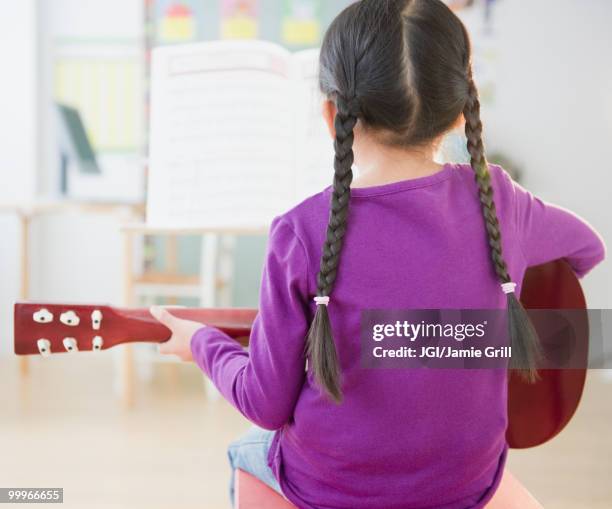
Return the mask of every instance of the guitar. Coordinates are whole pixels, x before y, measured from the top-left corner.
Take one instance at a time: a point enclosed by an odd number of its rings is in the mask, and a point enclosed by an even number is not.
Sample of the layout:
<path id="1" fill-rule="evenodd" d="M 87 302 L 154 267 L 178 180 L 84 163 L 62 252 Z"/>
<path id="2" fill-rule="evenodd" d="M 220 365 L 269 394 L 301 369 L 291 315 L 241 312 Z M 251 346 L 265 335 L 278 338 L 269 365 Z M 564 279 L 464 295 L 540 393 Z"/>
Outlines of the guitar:
<path id="1" fill-rule="evenodd" d="M 38 354 L 48 357 L 51 353 L 104 350 L 123 343 L 142 342 L 163 342 L 169 339 L 171 331 L 152 317 L 147 309 L 129 309 L 106 306 L 35 303 L 16 303 L 14 321 L 15 353 L 19 355 Z M 586 369 L 547 369 L 540 371 L 540 380 L 530 385 L 509 371 L 508 408 L 509 422 L 506 438 L 512 448 L 532 447 L 548 441 L 561 431 L 572 417 L 578 405 L 584 387 Z M 528 309 L 583 309 L 585 314 L 581 329 L 570 337 L 556 336 L 559 341 L 576 341 L 588 345 L 588 323 L 586 319 L 586 303 L 579 283 L 571 268 L 564 262 L 558 261 L 528 269 L 523 283 L 521 300 Z M 180 318 L 202 322 L 220 329 L 247 347 L 251 325 L 257 313 L 256 309 L 206 309 L 168 308 L 171 313 Z"/>

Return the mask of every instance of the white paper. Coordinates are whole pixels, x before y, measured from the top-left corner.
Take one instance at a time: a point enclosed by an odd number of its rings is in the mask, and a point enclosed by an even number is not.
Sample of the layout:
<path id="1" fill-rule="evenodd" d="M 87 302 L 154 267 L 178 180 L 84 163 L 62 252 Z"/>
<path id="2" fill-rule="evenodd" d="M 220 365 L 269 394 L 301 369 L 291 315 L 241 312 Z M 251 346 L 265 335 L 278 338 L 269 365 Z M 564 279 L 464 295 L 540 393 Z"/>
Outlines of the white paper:
<path id="1" fill-rule="evenodd" d="M 323 119 L 322 114 L 323 97 L 318 87 L 318 50 L 307 50 L 295 54 L 293 58 L 294 94 L 294 101 L 298 106 L 296 113 L 295 137 L 296 141 L 296 174 L 295 185 L 296 200 L 301 200 L 324 189 L 332 183 L 334 174 L 333 162 L 334 158 L 333 140 Z"/>
<path id="2" fill-rule="evenodd" d="M 310 72 L 295 72 L 298 68 L 314 69 L 316 53 L 294 56 L 279 46 L 261 41 L 220 41 L 154 49 L 152 67 L 150 166 L 148 186 L 147 221 L 150 225 L 166 227 L 212 227 L 217 228 L 266 227 L 273 217 L 284 212 L 308 193 L 318 192 L 332 181 L 333 146 L 330 139 L 322 149 L 320 101 L 314 94 L 315 76 Z M 326 168 L 321 169 L 318 161 L 324 159 Z M 316 113 L 318 121 L 311 118 Z"/>

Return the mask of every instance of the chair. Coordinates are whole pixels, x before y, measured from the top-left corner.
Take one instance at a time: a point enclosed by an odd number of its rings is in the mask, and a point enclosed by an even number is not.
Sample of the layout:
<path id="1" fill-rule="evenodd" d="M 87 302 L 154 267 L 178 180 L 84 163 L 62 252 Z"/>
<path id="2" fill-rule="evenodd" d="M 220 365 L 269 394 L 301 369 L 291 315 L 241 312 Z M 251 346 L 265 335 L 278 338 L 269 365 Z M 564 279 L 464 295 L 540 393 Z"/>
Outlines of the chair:
<path id="1" fill-rule="evenodd" d="M 235 498 L 235 509 L 297 509 L 292 504 L 271 488 L 250 474 L 238 469 L 236 473 Z"/>

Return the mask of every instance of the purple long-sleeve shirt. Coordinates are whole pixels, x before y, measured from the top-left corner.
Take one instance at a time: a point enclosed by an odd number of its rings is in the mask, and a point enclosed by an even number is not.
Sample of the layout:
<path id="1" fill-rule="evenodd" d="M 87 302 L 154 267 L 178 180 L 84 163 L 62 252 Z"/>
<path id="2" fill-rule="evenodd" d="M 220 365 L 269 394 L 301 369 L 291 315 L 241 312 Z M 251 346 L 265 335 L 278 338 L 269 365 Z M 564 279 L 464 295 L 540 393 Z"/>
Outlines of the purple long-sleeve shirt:
<path id="1" fill-rule="evenodd" d="M 330 188 L 310 198 L 277 219 L 272 224 L 261 289 L 259 313 L 252 329 L 249 351 L 211 326 L 200 329 L 190 343 L 195 361 L 209 375 L 224 397 L 257 426 L 277 430 L 268 459 L 286 497 L 299 507 L 308 509 L 413 508 L 461 509 L 484 507 L 500 482 L 506 455 L 506 373 L 502 370 L 435 370 L 361 369 L 360 364 L 360 310 L 371 308 L 504 308 L 506 299 L 493 270 L 473 171 L 468 165 L 448 165 L 434 175 L 390 184 L 353 190 L 348 229 L 329 308 L 342 374 L 343 404 L 330 403 L 305 371 L 304 339 L 315 310 L 316 278 L 329 212 Z M 581 277 L 605 257 L 603 241 L 586 222 L 564 209 L 545 203 L 512 181 L 500 167 L 490 167 L 506 260 L 513 280 L 520 284 L 527 267 L 564 257 Z"/>

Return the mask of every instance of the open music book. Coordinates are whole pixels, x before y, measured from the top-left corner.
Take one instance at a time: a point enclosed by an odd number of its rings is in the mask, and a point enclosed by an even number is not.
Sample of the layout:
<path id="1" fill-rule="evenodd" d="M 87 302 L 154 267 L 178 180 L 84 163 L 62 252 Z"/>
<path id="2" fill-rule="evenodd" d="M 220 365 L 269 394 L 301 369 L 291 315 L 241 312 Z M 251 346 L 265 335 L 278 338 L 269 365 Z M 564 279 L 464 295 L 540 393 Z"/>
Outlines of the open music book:
<path id="1" fill-rule="evenodd" d="M 321 116 L 322 97 L 318 89 L 318 49 L 292 53 L 275 44 L 262 41 L 217 41 L 158 48 L 153 51 L 150 150 L 150 171 L 148 185 L 147 223 L 154 226 L 171 227 L 220 228 L 267 227 L 274 216 L 282 213 L 302 199 L 329 186 L 333 178 L 333 144 Z"/>

